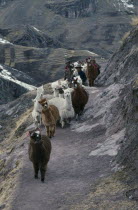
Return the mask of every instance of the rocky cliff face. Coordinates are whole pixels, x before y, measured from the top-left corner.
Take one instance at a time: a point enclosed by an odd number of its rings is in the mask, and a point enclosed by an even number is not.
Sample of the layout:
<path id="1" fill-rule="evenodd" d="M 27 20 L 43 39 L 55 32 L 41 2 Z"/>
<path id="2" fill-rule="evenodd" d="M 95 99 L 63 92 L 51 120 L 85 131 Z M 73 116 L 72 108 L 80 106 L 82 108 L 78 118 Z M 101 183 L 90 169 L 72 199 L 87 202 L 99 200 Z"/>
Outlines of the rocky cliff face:
<path id="1" fill-rule="evenodd" d="M 111 58 L 105 70 L 106 74 L 105 73 L 100 76 L 99 81 L 100 79 L 100 84 L 109 85 L 113 83 L 113 82 L 126 83 L 130 83 L 135 77 L 138 72 L 137 65 L 138 67 L 138 54 L 137 50 L 138 42 L 138 27 L 131 31 L 131 32 L 128 36 L 124 41 L 120 48 Z"/>
<path id="2" fill-rule="evenodd" d="M 138 118 L 138 108 L 137 110 L 138 104 L 138 70 L 137 66 L 138 66 L 137 60 L 138 54 L 138 27 L 136 27 L 129 35 L 124 41 L 122 45 L 119 50 L 115 53 L 109 61 L 106 68 L 104 72 L 98 79 L 98 84 L 108 86 L 108 88 L 112 87 L 112 83 L 120 86 L 120 95 L 119 99 L 115 107 L 117 108 L 115 111 L 113 106 L 112 108 L 111 114 L 114 119 L 110 125 L 113 129 L 118 123 L 120 129 L 123 126 L 126 130 L 124 139 L 121 143 L 119 152 L 115 160 L 120 164 L 128 168 L 133 175 L 131 178 L 135 180 L 138 169 L 138 144 L 137 140 L 138 136 L 137 128 Z M 119 120 L 122 115 L 122 121 Z M 117 110 L 119 111 L 119 115 L 117 114 Z M 118 102 L 121 100 L 121 103 Z"/>

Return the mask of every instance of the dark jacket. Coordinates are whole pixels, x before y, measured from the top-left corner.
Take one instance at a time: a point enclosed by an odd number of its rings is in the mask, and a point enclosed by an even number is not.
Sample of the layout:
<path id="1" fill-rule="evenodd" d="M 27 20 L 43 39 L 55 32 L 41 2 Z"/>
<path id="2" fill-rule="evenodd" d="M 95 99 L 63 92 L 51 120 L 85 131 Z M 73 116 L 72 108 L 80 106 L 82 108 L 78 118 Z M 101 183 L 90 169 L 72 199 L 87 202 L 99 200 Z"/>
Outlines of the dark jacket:
<path id="1" fill-rule="evenodd" d="M 78 72 L 78 74 L 82 80 L 82 82 L 86 82 L 87 78 L 84 72 L 82 70 Z"/>

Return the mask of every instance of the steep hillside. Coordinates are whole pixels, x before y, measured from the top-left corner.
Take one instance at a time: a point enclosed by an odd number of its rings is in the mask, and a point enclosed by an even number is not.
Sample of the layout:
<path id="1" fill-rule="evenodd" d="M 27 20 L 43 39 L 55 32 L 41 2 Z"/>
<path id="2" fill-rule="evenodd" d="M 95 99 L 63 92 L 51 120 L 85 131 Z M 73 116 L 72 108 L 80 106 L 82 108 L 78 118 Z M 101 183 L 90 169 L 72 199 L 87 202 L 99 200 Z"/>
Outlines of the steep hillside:
<path id="1" fill-rule="evenodd" d="M 19 1 L 13 0 L 15 1 L 2 1 L 0 11 L 0 28 L 3 29 L 8 30 L 16 25 L 18 26 L 25 25 L 29 25 L 39 30 L 44 32 L 48 36 L 62 44 L 67 48 L 80 49 L 88 49 L 102 55 L 109 55 L 113 53 L 115 48 L 116 50 L 119 45 L 119 42 L 124 33 L 130 29 L 130 21 L 132 16 L 137 14 L 137 2 L 135 1 L 120 0 L 118 1 L 113 0 L 109 1 L 97 0 L 72 0 L 68 1 L 64 0 L 54 1 L 56 0 L 48 1 L 41 1 L 43 0 L 36 1 L 28 0 Z M 20 30 L 22 31 L 21 27 L 19 27 L 16 34 L 17 37 L 20 36 Z"/>
<path id="2" fill-rule="evenodd" d="M 137 162 L 138 158 L 138 144 L 137 140 L 138 136 L 137 128 L 138 116 L 138 62 L 138 25 L 136 28 L 132 30 L 128 36 L 124 41 L 122 45 L 118 51 L 112 56 L 107 65 L 104 72 L 99 77 L 97 81 L 99 85 L 109 86 L 113 84 L 117 84 L 124 87 L 120 89 L 120 93 L 122 93 L 122 89 L 123 91 L 123 99 L 122 103 L 118 109 L 123 111 L 123 117 L 125 122 L 126 132 L 125 138 L 123 142 L 122 141 L 122 146 L 117 157 L 117 161 L 122 164 L 126 167 L 130 167 L 133 171 L 132 175 L 136 176 L 138 170 L 138 166 Z M 116 122 L 119 123 L 119 121 Z"/>
<path id="3" fill-rule="evenodd" d="M 109 61 L 104 73 L 100 75 L 99 79 L 99 83 L 102 85 L 109 85 L 113 83 L 113 82 L 126 84 L 124 83 L 129 83 L 134 79 L 136 74 L 138 74 L 138 67 L 137 69 L 138 63 L 138 25 L 136 28 L 132 30 L 128 36 L 124 41 L 119 50 L 113 55 Z"/>
<path id="4" fill-rule="evenodd" d="M 35 181 L 32 177 L 32 168 L 27 156 L 28 140 L 26 136 L 26 131 L 33 128 L 31 115 L 32 103 L 31 99 L 35 97 L 36 91 L 28 93 L 22 96 L 17 100 L 6 105 L 0 105 L 1 151 L 1 191 L 1 202 L 4 209 L 12 209 L 29 209 L 31 210 L 40 208 L 55 209 L 59 208 L 76 210 L 85 209 L 123 209 L 128 210 L 133 209 L 137 209 L 137 201 L 138 183 L 137 176 L 138 166 L 137 162 L 138 154 L 138 144 L 137 140 L 138 136 L 137 128 L 138 112 L 138 87 L 137 68 L 133 68 L 133 73 L 131 74 L 131 67 L 136 67 L 137 61 L 133 56 L 133 49 L 136 54 L 137 43 L 136 41 L 138 28 L 136 27 L 118 51 L 109 62 L 106 71 L 105 70 L 96 82 L 104 87 L 86 87 L 90 98 L 84 113 L 78 122 L 72 120 L 71 125 L 62 129 L 58 127 L 56 132 L 56 136 L 52 140 L 53 150 L 46 177 L 46 183 L 42 186 L 39 180 Z M 110 73 L 113 70 L 108 66 L 113 64 L 118 66 L 114 72 Z M 127 69 L 124 63 L 130 60 L 132 54 L 132 61 Z M 45 88 L 46 93 L 52 93 L 48 84 Z M 124 56 L 125 62 L 121 61 L 122 51 Z M 116 75 L 120 75 L 117 80 L 112 80 Z M 121 65 L 121 71 L 125 77 L 121 77 L 120 70 Z M 42 128 L 44 134 L 46 130 Z M 120 61 L 116 58 L 120 57 Z"/>
<path id="5" fill-rule="evenodd" d="M 31 78 L 29 84 L 36 86 L 46 82 L 50 82 L 63 76 L 64 67 L 66 60 L 74 58 L 79 59 L 83 59 L 89 56 L 95 56 L 94 52 L 101 57 L 107 58 L 110 57 L 120 44 L 120 41 L 125 32 L 129 31 L 131 28 L 130 22 L 132 17 L 137 14 L 138 5 L 136 1 L 120 0 L 116 1 L 114 0 L 108 1 L 98 0 L 57 0 L 47 1 L 37 0 L 2 0 L 0 3 L 0 63 L 23 72 L 27 76 Z"/>

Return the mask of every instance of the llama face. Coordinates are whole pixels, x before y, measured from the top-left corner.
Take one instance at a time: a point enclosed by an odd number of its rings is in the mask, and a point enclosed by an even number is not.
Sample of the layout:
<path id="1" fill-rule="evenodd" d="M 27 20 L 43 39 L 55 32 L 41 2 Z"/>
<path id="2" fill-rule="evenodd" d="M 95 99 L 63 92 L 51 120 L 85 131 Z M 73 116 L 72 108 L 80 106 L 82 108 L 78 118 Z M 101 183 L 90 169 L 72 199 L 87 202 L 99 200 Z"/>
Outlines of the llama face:
<path id="1" fill-rule="evenodd" d="M 78 78 L 74 77 L 72 82 L 75 89 L 76 86 L 77 88 L 78 86 Z"/>
<path id="2" fill-rule="evenodd" d="M 49 106 L 47 100 L 45 99 L 43 99 L 40 101 L 39 102 L 42 106 L 44 109 L 48 109 Z"/>
<path id="3" fill-rule="evenodd" d="M 32 131 L 28 132 L 30 133 L 31 140 L 32 139 L 34 144 L 37 144 L 41 142 L 41 134 L 39 130 L 34 130 L 36 131 Z"/>
<path id="4" fill-rule="evenodd" d="M 68 84 L 67 80 L 64 81 L 63 82 L 62 80 L 61 85 L 63 89 L 67 89 L 68 88 Z"/>
<path id="5" fill-rule="evenodd" d="M 64 93 L 65 99 L 67 97 L 68 99 L 71 95 L 69 90 L 65 90 Z"/>
<path id="6" fill-rule="evenodd" d="M 61 87 L 58 89 L 59 93 L 60 94 L 64 94 L 64 91 L 62 87 Z"/>

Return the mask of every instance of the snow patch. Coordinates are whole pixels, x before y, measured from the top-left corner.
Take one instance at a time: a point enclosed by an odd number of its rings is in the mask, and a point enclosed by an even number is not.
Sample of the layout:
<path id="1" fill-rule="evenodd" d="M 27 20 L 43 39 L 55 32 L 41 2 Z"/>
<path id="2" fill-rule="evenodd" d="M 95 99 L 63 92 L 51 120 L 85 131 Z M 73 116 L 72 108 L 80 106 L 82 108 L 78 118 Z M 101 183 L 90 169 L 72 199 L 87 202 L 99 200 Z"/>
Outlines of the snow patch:
<path id="1" fill-rule="evenodd" d="M 107 139 L 104 143 L 100 144 L 97 145 L 97 149 L 93 151 L 88 155 L 90 156 L 104 156 L 102 155 L 116 156 L 118 152 L 119 148 L 120 147 L 119 142 L 124 139 L 125 135 L 125 129 L 124 129 L 119 132 L 107 138 Z"/>
<path id="2" fill-rule="evenodd" d="M 0 69 L 3 71 L 0 71 L 0 77 L 13 82 L 25 88 L 26 89 L 31 91 L 36 89 L 36 87 L 28 84 L 20 81 L 18 80 L 14 77 L 12 75 L 8 70 L 4 69 L 2 65 L 0 65 Z"/>
<path id="3" fill-rule="evenodd" d="M 0 38 L 0 43 L 5 44 L 13 44 L 8 41 L 4 39 Z"/>
<path id="4" fill-rule="evenodd" d="M 129 4 L 130 0 L 121 0 L 121 1 L 124 5 L 125 8 L 134 8 L 134 5 L 133 4 Z"/>
<path id="5" fill-rule="evenodd" d="M 40 30 L 33 26 L 34 30 L 37 30 L 35 31 L 40 32 Z"/>
<path id="6" fill-rule="evenodd" d="M 93 56 L 97 56 L 99 55 L 95 53 L 88 50 L 85 51 L 89 53 Z"/>

